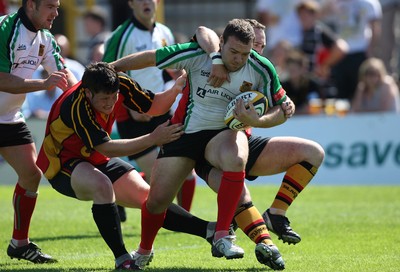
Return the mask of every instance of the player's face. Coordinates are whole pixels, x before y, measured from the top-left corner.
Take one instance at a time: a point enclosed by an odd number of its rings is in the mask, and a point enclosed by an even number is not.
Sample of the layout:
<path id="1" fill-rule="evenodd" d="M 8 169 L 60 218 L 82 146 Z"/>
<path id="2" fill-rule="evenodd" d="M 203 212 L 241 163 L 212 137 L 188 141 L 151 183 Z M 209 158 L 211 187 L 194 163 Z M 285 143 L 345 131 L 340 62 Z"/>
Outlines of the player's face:
<path id="1" fill-rule="evenodd" d="M 373 87 L 379 85 L 379 84 L 381 81 L 381 77 L 379 71 L 375 69 L 371 68 L 370 68 L 366 70 L 364 78 L 365 84 L 369 87 Z"/>
<path id="2" fill-rule="evenodd" d="M 264 30 L 263 30 L 259 28 L 254 28 L 255 38 L 253 44 L 253 49 L 256 51 L 260 54 L 262 54 L 264 49 L 266 45 L 266 36 Z"/>
<path id="3" fill-rule="evenodd" d="M 37 30 L 44 29 L 51 29 L 54 20 L 58 15 L 58 11 L 60 4 L 60 0 L 41 0 L 38 4 L 37 1 L 28 1 L 27 12 L 28 18 L 30 19 Z"/>
<path id="4" fill-rule="evenodd" d="M 253 44 L 253 40 L 248 44 L 243 44 L 240 40 L 233 36 L 229 36 L 227 41 L 223 41 L 221 48 L 221 56 L 224 63 L 228 71 L 233 72 L 238 70 L 244 66 L 248 58 L 251 51 Z"/>
<path id="5" fill-rule="evenodd" d="M 86 95 L 90 101 L 94 109 L 99 112 L 107 115 L 111 114 L 118 99 L 118 92 L 117 92 L 110 94 L 101 92 L 94 95 L 88 90 L 87 89 L 86 94 Z"/>
<path id="6" fill-rule="evenodd" d="M 133 10 L 135 16 L 141 23 L 146 24 L 146 22 L 153 22 L 155 17 L 156 8 L 157 6 L 158 0 L 130 0 L 129 3 L 130 6 Z"/>

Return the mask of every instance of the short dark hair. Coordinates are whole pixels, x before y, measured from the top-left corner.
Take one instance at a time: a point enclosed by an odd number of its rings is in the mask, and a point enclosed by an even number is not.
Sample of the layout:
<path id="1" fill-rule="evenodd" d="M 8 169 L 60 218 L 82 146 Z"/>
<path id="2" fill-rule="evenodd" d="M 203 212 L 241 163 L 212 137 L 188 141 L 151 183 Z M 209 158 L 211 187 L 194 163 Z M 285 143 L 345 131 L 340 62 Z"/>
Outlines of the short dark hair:
<path id="1" fill-rule="evenodd" d="M 27 1 L 29 0 L 22 0 L 22 7 L 25 9 L 27 5 Z M 31 1 L 36 2 L 37 5 L 40 5 L 41 1 L 42 0 L 33 0 Z"/>
<path id="2" fill-rule="evenodd" d="M 223 36 L 224 43 L 225 42 L 226 42 L 230 36 L 234 36 L 240 40 L 242 42 L 246 44 L 253 43 L 253 42 L 255 38 L 254 30 L 252 26 L 249 22 L 244 19 L 234 19 L 230 21 L 229 21 L 227 26 L 226 26 L 222 36 Z"/>
<path id="3" fill-rule="evenodd" d="M 249 22 L 253 28 L 258 28 L 264 30 L 265 30 L 266 26 L 262 24 L 255 19 L 251 19 L 248 18 L 244 20 L 248 22 Z"/>
<path id="4" fill-rule="evenodd" d="M 95 62 L 97 63 L 92 63 L 87 66 L 83 75 L 82 80 L 81 87 L 87 88 L 94 94 L 101 93 L 105 93 L 109 94 L 117 92 L 119 88 L 119 79 L 118 75 L 113 66 L 108 63 L 104 62 Z"/>

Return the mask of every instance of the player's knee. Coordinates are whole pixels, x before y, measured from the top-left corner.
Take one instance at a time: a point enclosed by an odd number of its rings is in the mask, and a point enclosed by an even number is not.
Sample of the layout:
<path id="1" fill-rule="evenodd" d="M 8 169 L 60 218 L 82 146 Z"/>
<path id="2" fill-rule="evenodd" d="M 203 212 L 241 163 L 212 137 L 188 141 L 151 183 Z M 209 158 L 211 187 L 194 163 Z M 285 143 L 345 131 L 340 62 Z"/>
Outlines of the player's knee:
<path id="1" fill-rule="evenodd" d="M 225 159 L 222 160 L 223 163 L 222 168 L 224 171 L 237 172 L 244 171 L 247 161 L 245 158 L 238 156 L 226 155 Z"/>
<path id="2" fill-rule="evenodd" d="M 113 187 L 111 182 L 105 178 L 103 179 L 99 179 L 98 182 L 93 183 L 93 186 L 94 198 L 99 200 L 111 202 L 114 197 L 114 192 Z"/>
<path id="3" fill-rule="evenodd" d="M 32 168 L 28 168 L 26 172 L 19 176 L 20 181 L 21 181 L 25 182 L 29 184 L 33 184 L 38 185 L 40 182 L 42 175 L 42 174 L 41 170 L 37 167 L 30 167 Z"/>
<path id="4" fill-rule="evenodd" d="M 309 159 L 308 157 L 308 161 L 316 167 L 319 167 L 322 163 L 324 159 L 325 155 L 325 152 L 322 146 L 316 142 L 311 142 L 309 149 L 310 149 L 310 152 L 308 152 L 310 157 Z"/>
<path id="5" fill-rule="evenodd" d="M 157 214 L 161 213 L 166 210 L 170 203 L 171 205 L 172 201 L 168 201 L 164 198 L 159 196 L 155 196 L 153 195 L 148 197 L 146 205 L 148 211 L 153 214 Z"/>

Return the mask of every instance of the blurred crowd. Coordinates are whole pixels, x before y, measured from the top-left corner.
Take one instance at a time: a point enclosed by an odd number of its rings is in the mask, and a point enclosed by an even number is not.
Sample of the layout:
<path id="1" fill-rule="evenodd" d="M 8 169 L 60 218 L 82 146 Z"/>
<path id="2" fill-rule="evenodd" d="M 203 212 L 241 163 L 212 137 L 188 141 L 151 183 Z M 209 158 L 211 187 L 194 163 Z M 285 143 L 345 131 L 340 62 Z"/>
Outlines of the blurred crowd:
<path id="1" fill-rule="evenodd" d="M 289 0 L 256 0 L 256 18 L 267 27 L 267 49 L 264 54 L 277 66 L 283 87 L 297 106 L 296 114 L 341 114 L 345 111 L 360 112 L 400 112 L 399 90 L 398 86 L 400 65 L 399 45 L 400 0 Z"/>
<path id="2" fill-rule="evenodd" d="M 254 8 L 254 18 L 266 26 L 267 44 L 263 54 L 271 60 L 277 70 L 284 88 L 296 105 L 296 115 L 305 114 L 321 114 L 334 115 L 346 112 L 400 112 L 399 84 L 400 64 L 400 0 L 256 0 Z M 94 6 L 82 14 L 84 29 L 87 39 L 88 54 L 85 59 L 75 60 L 73 64 L 78 80 L 82 74 L 85 65 L 102 59 L 104 52 L 104 43 L 119 23 L 108 21 L 112 18 L 101 6 Z M 49 91 L 29 94 L 25 104 L 25 115 L 40 117 L 47 116 L 37 109 L 35 100 L 45 98 L 50 104 L 60 92 L 53 92 L 50 97 Z M 112 14 L 122 21 L 129 15 L 125 1 L 117 1 L 119 5 L 113 5 Z M 64 42 L 60 44 L 64 58 L 73 61 L 67 36 L 59 35 Z M 7 0 L 0 0 L 0 15 L 7 13 Z M 176 41 L 183 42 L 188 38 L 181 33 L 176 33 Z M 46 76 L 37 71 L 36 77 Z"/>

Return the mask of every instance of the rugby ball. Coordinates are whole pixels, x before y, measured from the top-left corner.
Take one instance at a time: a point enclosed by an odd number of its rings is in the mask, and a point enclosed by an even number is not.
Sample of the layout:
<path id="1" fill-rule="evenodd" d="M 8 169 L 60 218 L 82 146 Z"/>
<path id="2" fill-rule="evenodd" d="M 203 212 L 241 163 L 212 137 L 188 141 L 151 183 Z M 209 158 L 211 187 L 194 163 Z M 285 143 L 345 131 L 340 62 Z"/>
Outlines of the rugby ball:
<path id="1" fill-rule="evenodd" d="M 247 91 L 240 94 L 233 99 L 227 106 L 224 119 L 225 123 L 230 129 L 235 130 L 244 130 L 250 128 L 235 118 L 233 113 L 237 102 L 239 99 L 243 99 L 247 103 L 251 102 L 259 116 L 262 116 L 266 111 L 268 107 L 268 101 L 264 94 L 260 92 L 256 91 Z"/>

